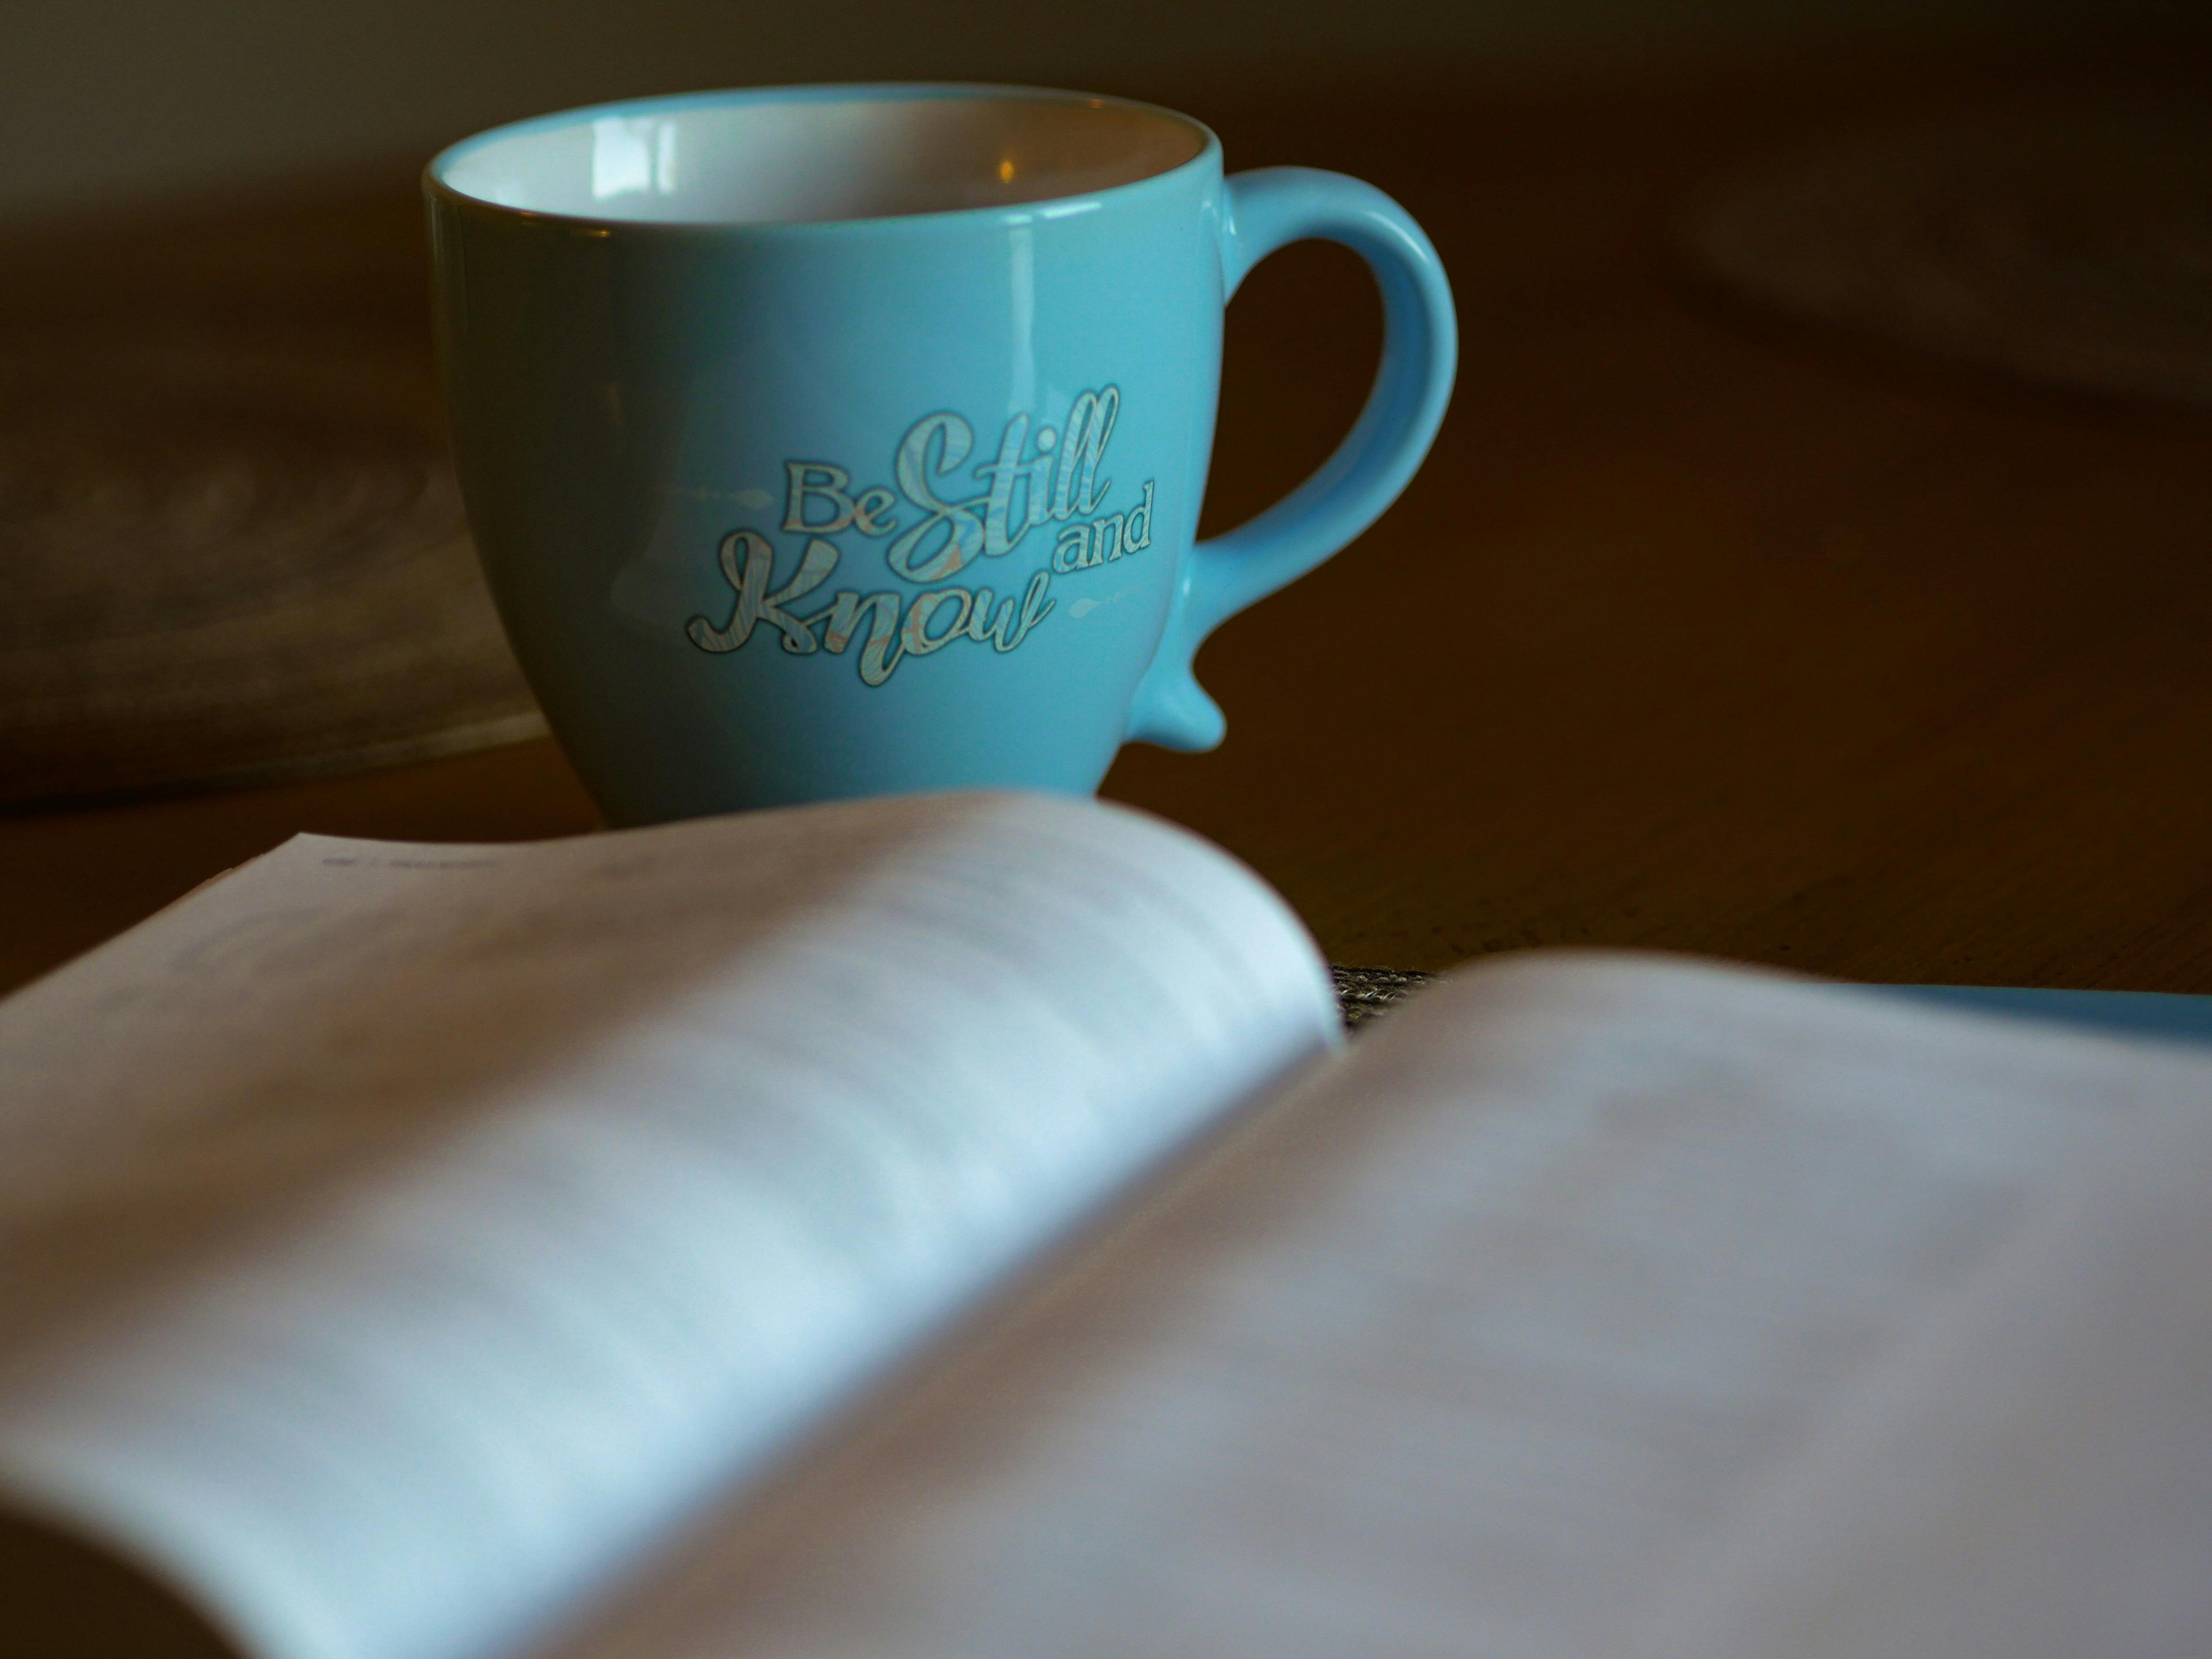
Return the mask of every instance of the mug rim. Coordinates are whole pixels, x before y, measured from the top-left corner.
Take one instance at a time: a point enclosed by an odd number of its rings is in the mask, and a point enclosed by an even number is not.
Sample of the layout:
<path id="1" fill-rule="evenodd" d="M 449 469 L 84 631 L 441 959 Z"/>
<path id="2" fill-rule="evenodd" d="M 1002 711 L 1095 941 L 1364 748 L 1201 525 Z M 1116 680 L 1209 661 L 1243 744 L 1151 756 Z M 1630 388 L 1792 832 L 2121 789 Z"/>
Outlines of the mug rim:
<path id="1" fill-rule="evenodd" d="M 932 226 L 950 222 L 1016 224 L 1065 216 L 1074 204 L 1105 205 L 1220 162 L 1220 139 L 1204 122 L 1165 106 L 1115 95 L 1014 83 L 889 82 L 810 83 L 708 89 L 631 98 L 559 109 L 477 131 L 441 149 L 424 165 L 420 179 L 426 197 L 457 210 L 494 218 L 586 231 L 596 236 L 677 234 L 741 237 L 820 236 L 901 224 Z M 478 148 L 492 143 L 611 117 L 636 117 L 750 103 L 910 102 L 939 99 L 1052 102 L 1114 108 L 1164 119 L 1198 137 L 1197 153 L 1172 167 L 1100 188 L 1016 203 L 811 220 L 637 219 L 512 206 L 458 189 L 443 174 Z"/>

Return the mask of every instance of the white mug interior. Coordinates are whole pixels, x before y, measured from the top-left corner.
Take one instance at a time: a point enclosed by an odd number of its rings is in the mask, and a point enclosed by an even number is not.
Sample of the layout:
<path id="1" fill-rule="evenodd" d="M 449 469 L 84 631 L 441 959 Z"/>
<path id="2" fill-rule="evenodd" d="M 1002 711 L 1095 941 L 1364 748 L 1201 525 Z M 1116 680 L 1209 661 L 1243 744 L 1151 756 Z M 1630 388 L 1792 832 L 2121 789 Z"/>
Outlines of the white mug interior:
<path id="1" fill-rule="evenodd" d="M 433 165 L 437 181 L 459 194 L 511 209 L 557 216 L 637 222 L 759 224 L 876 218 L 1051 201 L 1139 181 L 1194 161 L 1207 145 L 1204 128 L 1170 112 L 1120 100 L 1039 92 L 917 88 L 793 93 L 746 93 L 581 111 L 492 131 L 454 148 Z"/>

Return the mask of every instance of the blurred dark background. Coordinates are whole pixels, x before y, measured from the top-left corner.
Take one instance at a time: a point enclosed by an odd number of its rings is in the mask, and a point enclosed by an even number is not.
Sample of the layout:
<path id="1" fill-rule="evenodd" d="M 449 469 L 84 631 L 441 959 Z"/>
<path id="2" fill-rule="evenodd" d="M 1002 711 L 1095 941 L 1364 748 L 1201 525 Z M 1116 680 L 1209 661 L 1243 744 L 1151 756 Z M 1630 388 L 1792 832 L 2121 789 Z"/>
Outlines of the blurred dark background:
<path id="1" fill-rule="evenodd" d="M 440 427 L 416 173 L 432 149 L 488 124 L 578 102 L 714 85 L 888 77 L 1028 80 L 1157 98 L 1213 124 L 1233 168 L 1296 161 L 1371 179 L 1428 227 L 1455 284 L 1463 330 L 1459 389 L 1431 458 L 1399 504 L 1344 555 L 1218 632 L 1198 666 L 1230 718 L 1227 744 L 1206 757 L 1126 750 L 1106 791 L 1186 823 L 1243 856 L 1296 903 L 1335 962 L 1423 970 L 1522 945 L 1603 944 L 1696 951 L 1863 979 L 2212 992 L 2212 9 L 2196 0 L 1437 0 L 707 4 L 667 0 L 221 0 L 190 6 L 15 0 L 0 66 L 0 988 L 21 981 L 297 830 L 456 842 L 578 833 L 598 820 L 514 676 L 474 571 Z M 1343 250 L 1304 244 L 1262 264 L 1231 307 L 1207 532 L 1264 507 L 1326 456 L 1365 395 L 1380 342 L 1372 284 Z M 1777 168 L 1715 235 L 1690 234 L 1717 190 Z"/>
<path id="2" fill-rule="evenodd" d="M 13 0 L 0 87 L 0 211 L 64 207 L 167 188 L 273 181 L 426 151 L 477 127 L 563 105 L 726 83 L 890 78 L 1016 80 L 1196 101 L 1226 89 L 1291 84 L 1501 82 L 1523 85 L 1679 72 L 1735 61 L 1902 53 L 1914 49 L 2067 51 L 2081 40 L 2151 40 L 2207 24 L 2199 0 L 1077 0 L 1048 5 L 1004 0 L 204 0 L 178 6 L 131 0 Z M 1308 112 L 1317 128 L 1332 118 L 1325 102 Z"/>

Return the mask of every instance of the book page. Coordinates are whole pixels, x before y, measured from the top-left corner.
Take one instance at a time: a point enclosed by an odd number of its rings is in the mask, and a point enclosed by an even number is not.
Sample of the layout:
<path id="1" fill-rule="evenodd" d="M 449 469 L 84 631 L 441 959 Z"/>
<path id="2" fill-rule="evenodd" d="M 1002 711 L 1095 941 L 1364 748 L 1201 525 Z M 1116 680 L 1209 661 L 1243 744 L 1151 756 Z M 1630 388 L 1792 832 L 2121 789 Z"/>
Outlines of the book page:
<path id="1" fill-rule="evenodd" d="M 1858 1655 L 1941 1655 L 1946 1659 L 2200 1659 L 2212 1649 L 2212 1085 L 2148 1121 L 2092 1158 L 2079 1180 L 2003 1250 L 1967 1295 L 1898 1349 L 1796 1454 L 1781 1464 L 1695 1571 L 1685 1573 L 1622 1653 L 1624 1659 L 1856 1659 Z"/>
<path id="2" fill-rule="evenodd" d="M 1389 1018 L 1309 1085 L 1254 1115 L 1004 1323 L 938 1367 L 926 1387 L 725 1519 L 610 1613 L 550 1649 L 563 1659 L 1650 1659 L 1663 1617 L 1686 1637 L 1664 1659 L 1999 1652 L 1913 1639 L 1796 1648 L 1731 1604 L 1686 1592 L 1765 1583 L 1774 1565 L 1743 1553 L 1785 1517 L 1800 1537 L 1881 1544 L 1878 1506 L 1827 1526 L 1803 1472 L 1887 1389 L 1899 1359 L 2036 1281 L 2014 1260 L 2131 1135 L 2212 1099 L 2212 1062 L 2169 1052 L 1917 1008 L 1863 991 L 1658 960 L 1559 956 L 1478 969 Z M 2212 1271 L 2212 1231 L 2199 1218 L 2166 1275 Z M 2172 1190 L 2212 1179 L 2212 1154 L 2200 1134 Z M 2177 1652 L 2085 1643 L 2015 1647 L 2013 1653 Z M 1867 1629 L 1919 1638 L 1939 1626 L 1904 1619 Z M 2191 1554 L 2203 1652 L 2203 1539 Z M 1751 1632 L 1738 1646 L 1700 1647 L 1713 1629 Z M 2055 1280 L 2073 1321 L 2087 1290 Z M 1802 1575 L 1819 1576 L 1821 1555 L 1787 1549 Z"/>
<path id="3" fill-rule="evenodd" d="M 1253 876 L 1195 838 L 1122 810 L 1042 798 L 944 797 L 806 809 L 521 847 L 410 847 L 301 837 L 0 1006 L 0 1486 L 27 1520 L 104 1539 L 194 1602 L 240 1650 L 270 1659 L 452 1659 L 511 1649 L 599 1587 L 708 1496 L 740 1483 L 1144 1169 L 1337 1038 L 1328 975 L 1294 918 Z"/>

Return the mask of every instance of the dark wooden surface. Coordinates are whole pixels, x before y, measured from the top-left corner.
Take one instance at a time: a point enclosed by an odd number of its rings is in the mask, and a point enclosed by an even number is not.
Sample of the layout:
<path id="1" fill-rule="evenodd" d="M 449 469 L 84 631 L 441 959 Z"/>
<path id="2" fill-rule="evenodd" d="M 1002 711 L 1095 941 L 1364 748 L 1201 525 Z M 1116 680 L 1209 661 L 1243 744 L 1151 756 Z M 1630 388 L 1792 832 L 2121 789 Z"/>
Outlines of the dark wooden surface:
<path id="1" fill-rule="evenodd" d="M 1107 791 L 1182 821 L 1239 854 L 1290 896 L 1334 960 L 1423 969 L 1526 945 L 1615 943 L 1703 951 L 1867 979 L 2212 991 L 2212 417 L 2039 389 L 1774 322 L 1698 290 L 1669 250 L 1672 216 L 1716 172 L 1854 121 L 2064 85 L 2082 68 L 1748 70 L 1663 88 L 1601 86 L 1540 96 L 1482 88 L 1182 100 L 1222 129 L 1233 167 L 1293 161 L 1358 172 L 1398 195 L 1431 229 L 1455 282 L 1465 338 L 1458 396 L 1432 459 L 1397 509 L 1330 567 L 1225 628 L 1200 665 L 1230 716 L 1228 744 L 1206 757 L 1127 750 Z M 524 838 L 589 829 L 592 811 L 554 748 L 538 742 L 405 769 L 93 810 L 0 817 L 0 987 L 28 978 L 297 830 L 435 840 Z M 421 236 L 406 180 L 276 203 L 155 213 L 132 226 L 19 234 L 0 264 L 9 321 L 161 315 L 184 325 L 343 331 L 427 362 Z M 1301 247 L 1261 266 L 1235 307 L 1209 528 L 1236 521 L 1281 491 L 1323 454 L 1364 392 L 1378 336 L 1372 296 L 1349 255 Z M 2202 76 L 2203 62 L 2094 70 L 2111 87 Z"/>

